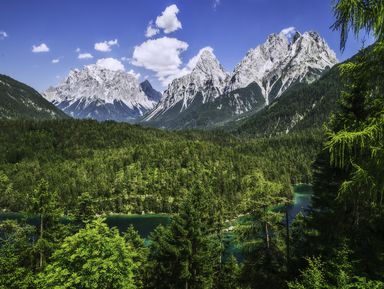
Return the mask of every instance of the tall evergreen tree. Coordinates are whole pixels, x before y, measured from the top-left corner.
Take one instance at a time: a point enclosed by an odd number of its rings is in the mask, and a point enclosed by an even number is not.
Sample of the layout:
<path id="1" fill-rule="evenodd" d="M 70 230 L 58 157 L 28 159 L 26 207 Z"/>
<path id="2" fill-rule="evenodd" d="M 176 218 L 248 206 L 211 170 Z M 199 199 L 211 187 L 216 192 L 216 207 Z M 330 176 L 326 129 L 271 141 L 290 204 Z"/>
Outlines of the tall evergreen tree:
<path id="1" fill-rule="evenodd" d="M 45 260 L 45 252 L 50 250 L 52 246 L 50 238 L 48 238 L 46 231 L 57 223 L 59 216 L 61 215 L 60 210 L 58 203 L 58 195 L 56 191 L 50 190 L 48 182 L 45 180 L 41 180 L 37 185 L 31 197 L 29 213 L 39 218 L 39 223 L 38 227 L 39 235 L 36 245 L 39 255 L 38 267 L 42 268 L 44 264 Z"/>
<path id="2" fill-rule="evenodd" d="M 243 270 L 243 279 L 247 285 L 253 288 L 281 288 L 286 270 L 286 261 L 284 239 L 283 214 L 276 209 L 277 206 L 286 204 L 287 200 L 282 193 L 283 189 L 282 185 L 265 180 L 263 175 L 260 172 L 256 171 L 244 178 L 243 183 L 248 189 L 243 198 L 242 211 L 245 215 L 244 220 L 240 222 L 237 229 L 245 257 L 245 262 Z"/>
<path id="3" fill-rule="evenodd" d="M 384 36 L 383 32 L 384 20 L 384 2 L 359 0 L 353 1 L 341 0 L 336 3 L 334 9 L 336 20 L 333 28 L 341 30 L 341 47 L 345 48 L 348 33 L 351 29 L 357 36 L 362 32 L 371 31 L 376 38 L 376 44 L 360 52 L 353 60 L 341 66 L 342 76 L 345 82 L 344 89 L 339 102 L 339 108 L 328 125 L 327 132 L 328 137 L 325 147 L 325 151 L 319 155 L 315 164 L 315 173 L 313 211 L 308 228 L 309 233 L 307 243 L 314 247 L 312 253 L 320 253 L 325 256 L 330 255 L 333 248 L 337 247 L 345 238 L 349 239 L 354 259 L 359 260 L 358 265 L 360 272 L 376 278 L 382 278 L 384 270 L 382 259 L 382 253 L 384 249 L 384 231 L 382 225 L 384 221 L 384 177 L 384 86 L 382 80 L 384 76 Z"/>
<path id="4" fill-rule="evenodd" d="M 150 248 L 148 273 L 150 281 L 149 288 L 163 289 L 178 289 L 182 288 L 189 289 L 205 289 L 214 288 L 214 275 L 218 270 L 219 264 L 221 260 L 221 248 L 215 227 L 217 227 L 217 219 L 215 201 L 211 192 L 207 192 L 201 185 L 197 185 L 184 202 L 178 214 L 174 216 L 170 225 L 168 228 L 160 227 L 153 233 L 151 239 L 152 243 Z"/>

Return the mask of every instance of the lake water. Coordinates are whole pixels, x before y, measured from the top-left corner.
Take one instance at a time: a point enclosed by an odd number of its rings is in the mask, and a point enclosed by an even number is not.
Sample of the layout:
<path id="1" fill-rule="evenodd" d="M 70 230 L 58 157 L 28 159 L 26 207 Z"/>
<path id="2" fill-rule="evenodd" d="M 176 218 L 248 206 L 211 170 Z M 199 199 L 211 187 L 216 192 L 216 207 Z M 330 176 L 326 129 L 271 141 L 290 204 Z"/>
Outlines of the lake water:
<path id="1" fill-rule="evenodd" d="M 137 230 L 141 237 L 147 238 L 150 233 L 155 230 L 157 226 L 162 225 L 168 225 L 170 222 L 170 216 L 162 214 L 151 214 L 149 215 L 114 215 L 108 216 L 106 220 L 107 224 L 111 227 L 117 227 L 121 233 L 122 232 L 126 231 L 131 225 Z"/>
<path id="2" fill-rule="evenodd" d="M 162 214 L 150 214 L 146 215 L 111 215 L 106 218 L 107 224 L 111 227 L 117 227 L 123 233 L 131 224 L 136 229 L 143 238 L 147 238 L 150 233 L 159 225 L 168 225 L 170 222 L 170 216 Z M 305 212 L 309 207 L 311 203 L 311 197 L 313 193 L 311 185 L 305 184 L 298 184 L 293 187 L 294 191 L 293 204 L 288 207 L 288 215 L 289 223 L 291 223 L 299 212 Z M 24 216 L 19 213 L 0 213 L 0 220 L 11 219 L 20 219 Z M 37 218 L 28 219 L 30 224 L 37 224 L 38 222 Z"/>
<path id="3" fill-rule="evenodd" d="M 307 184 L 298 184 L 293 186 L 294 191 L 293 200 L 293 204 L 288 207 L 288 215 L 289 223 L 292 223 L 297 214 L 301 212 L 302 212 L 304 215 L 311 205 L 311 200 L 313 193 L 313 189 L 311 185 Z"/>
<path id="4" fill-rule="evenodd" d="M 170 223 L 170 216 L 166 215 L 114 215 L 107 218 L 107 223 L 112 227 L 116 227 L 122 232 L 126 230 L 130 225 L 133 225 L 140 235 L 145 238 L 159 225 L 166 225 Z M 299 212 L 303 212 L 305 215 L 305 212 L 309 207 L 311 203 L 311 197 L 313 193 L 312 186 L 308 184 L 298 184 L 293 186 L 294 193 L 293 200 L 293 204 L 288 207 L 288 218 L 290 225 L 294 219 Z"/>

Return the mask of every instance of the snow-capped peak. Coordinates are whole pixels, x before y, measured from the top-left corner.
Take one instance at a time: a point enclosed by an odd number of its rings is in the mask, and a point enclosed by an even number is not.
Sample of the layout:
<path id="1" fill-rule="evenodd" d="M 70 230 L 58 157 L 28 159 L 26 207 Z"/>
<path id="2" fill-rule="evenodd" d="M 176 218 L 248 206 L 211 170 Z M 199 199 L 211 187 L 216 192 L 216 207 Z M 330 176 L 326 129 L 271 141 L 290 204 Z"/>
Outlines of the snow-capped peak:
<path id="1" fill-rule="evenodd" d="M 71 70 L 65 80 L 56 87 L 52 87 L 43 93 L 44 97 L 62 109 L 69 114 L 75 117 L 87 117 L 99 119 L 98 115 L 93 114 L 96 106 L 99 110 L 104 107 L 108 107 L 107 111 L 110 112 L 113 106 L 118 107 L 121 117 L 117 120 L 125 120 L 124 113 L 127 121 L 143 114 L 154 107 L 156 102 L 149 100 L 147 96 L 143 91 L 138 81 L 135 76 L 120 69 L 112 70 L 97 64 L 85 66 L 82 70 L 77 69 Z M 112 114 L 105 117 L 107 119 L 115 119 Z M 84 111 L 89 112 L 84 116 Z"/>
<path id="2" fill-rule="evenodd" d="M 228 75 L 214 54 L 212 48 L 207 48 L 200 50 L 197 56 L 190 60 L 185 71 L 186 74 L 172 81 L 164 92 L 163 97 L 159 104 L 156 107 L 146 118 L 147 121 L 163 113 L 177 104 L 180 104 L 180 112 L 188 108 L 198 94 L 202 97 L 201 102 L 204 103 L 215 99 L 223 93 Z"/>
<path id="3" fill-rule="evenodd" d="M 267 104 L 275 98 L 280 96 L 289 86 L 296 82 L 311 81 L 318 78 L 324 70 L 331 68 L 337 61 L 335 53 L 331 50 L 323 38 L 317 32 L 306 32 L 302 35 L 297 31 L 290 38 L 283 31 L 277 34 L 272 34 L 268 36 L 266 42 L 249 51 L 241 62 L 236 66 L 226 87 L 225 91 L 229 92 L 246 87 L 253 83 L 258 84 L 266 100 Z"/>

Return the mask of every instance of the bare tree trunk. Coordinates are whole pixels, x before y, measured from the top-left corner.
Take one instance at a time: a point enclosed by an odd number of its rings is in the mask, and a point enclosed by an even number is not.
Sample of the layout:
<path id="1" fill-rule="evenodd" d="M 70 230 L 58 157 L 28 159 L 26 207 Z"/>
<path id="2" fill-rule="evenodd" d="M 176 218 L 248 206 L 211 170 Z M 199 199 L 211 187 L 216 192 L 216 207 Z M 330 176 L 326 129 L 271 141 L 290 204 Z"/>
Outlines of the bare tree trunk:
<path id="1" fill-rule="evenodd" d="M 286 207 L 286 225 L 286 239 L 287 261 L 287 269 L 290 262 L 290 235 L 289 220 L 288 207 Z"/>
<path id="2" fill-rule="evenodd" d="M 42 241 L 43 237 L 43 215 L 40 215 L 40 238 Z M 40 249 L 40 256 L 39 265 L 41 269 L 43 265 L 43 252 L 41 247 Z"/>
<path id="3" fill-rule="evenodd" d="M 270 240 L 268 227 L 268 223 L 266 221 L 265 226 L 266 240 L 268 250 L 270 247 Z"/>

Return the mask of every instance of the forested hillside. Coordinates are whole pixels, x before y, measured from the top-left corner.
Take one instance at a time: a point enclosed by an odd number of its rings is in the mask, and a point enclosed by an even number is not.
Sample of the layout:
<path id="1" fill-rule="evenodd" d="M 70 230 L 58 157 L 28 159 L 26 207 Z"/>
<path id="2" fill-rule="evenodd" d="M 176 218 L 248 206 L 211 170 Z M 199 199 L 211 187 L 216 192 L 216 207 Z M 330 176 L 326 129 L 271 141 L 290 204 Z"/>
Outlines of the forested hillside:
<path id="1" fill-rule="evenodd" d="M 297 84 L 286 91 L 277 99 L 264 109 L 241 121 L 237 131 L 242 134 L 261 136 L 285 134 L 291 131 L 297 131 L 315 128 L 320 129 L 324 123 L 328 120 L 331 113 L 335 110 L 337 101 L 340 95 L 342 87 L 340 76 L 339 66 L 337 65 L 327 72 L 318 80 L 310 84 Z"/>
<path id="2" fill-rule="evenodd" d="M 340 32 L 342 50 L 351 31 L 357 36 L 369 30 L 377 42 L 369 49 L 362 50 L 353 60 L 340 65 L 309 86 L 297 85 L 234 133 L 220 130 L 202 131 L 195 130 L 174 132 L 109 121 L 103 122 L 70 119 L 44 120 L 21 119 L 0 121 L 0 289 L 315 289 L 384 289 L 384 283 L 384 60 L 384 1 L 337 0 L 333 8 L 335 22 L 332 28 Z M 108 223 L 108 216 L 121 217 L 140 213 L 145 217 L 162 212 L 168 221 L 158 226 L 147 236 L 140 236 L 134 226 L 122 229 Z M 289 211 L 292 206 L 292 184 L 303 183 L 295 197 L 303 197 L 306 188 L 314 188 L 307 194 L 309 204 L 290 220 Z"/>
<path id="3" fill-rule="evenodd" d="M 40 179 L 48 180 L 51 189 L 57 191 L 60 197 L 60 201 L 65 211 L 73 211 L 76 207 L 80 196 L 87 192 L 96 200 L 98 213 L 114 212 L 127 213 L 147 211 L 164 212 L 175 212 L 184 196 L 194 184 L 199 183 L 219 197 L 223 197 L 227 205 L 237 204 L 246 188 L 242 179 L 256 171 L 262 171 L 267 178 L 284 184 L 286 196 L 290 197 L 290 184 L 298 182 L 309 182 L 311 178 L 311 163 L 321 143 L 320 133 L 293 134 L 274 138 L 244 139 L 219 131 L 206 133 L 197 131 L 181 132 L 167 132 L 155 129 L 112 122 L 100 123 L 93 121 L 62 120 L 58 121 L 28 122 L 24 121 L 1 121 L 0 140 L 2 144 L 0 151 L 0 169 L 3 187 L 9 187 L 11 191 L 2 196 L 1 208 L 16 211 L 25 210 L 28 205 L 28 198 Z"/>
<path id="4" fill-rule="evenodd" d="M 0 75 L 0 119 L 15 119 L 19 118 L 32 119 L 54 119 L 69 118 L 66 114 L 49 102 L 36 91 L 32 88 L 5 75 Z"/>

